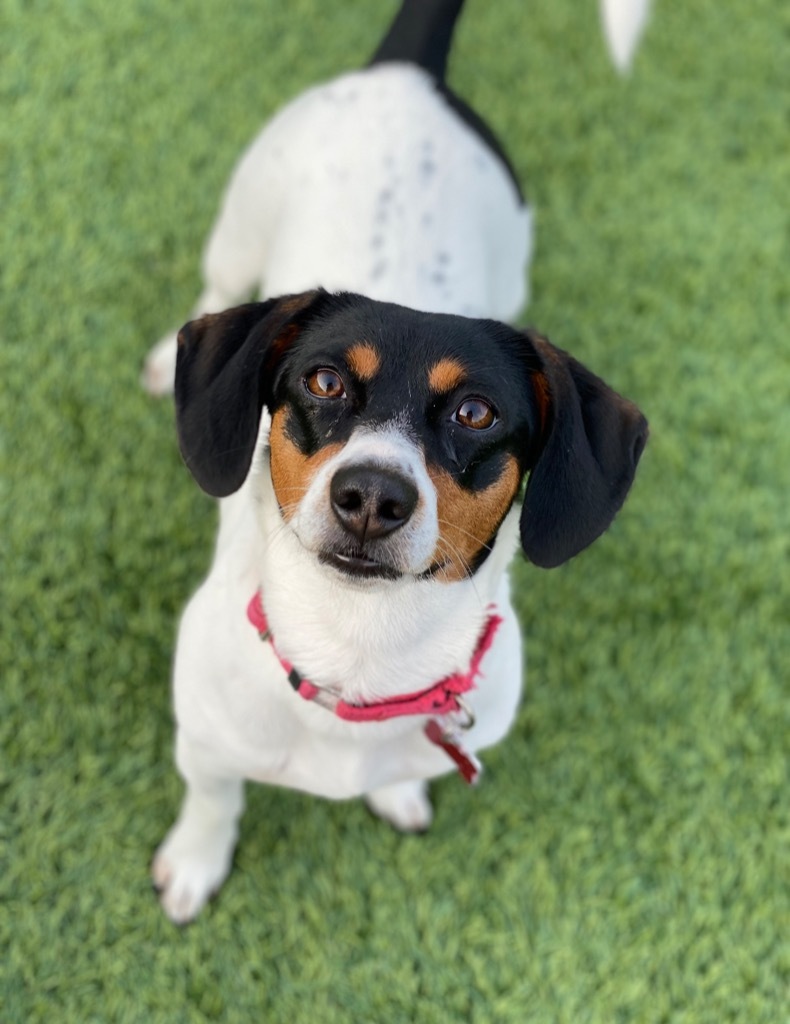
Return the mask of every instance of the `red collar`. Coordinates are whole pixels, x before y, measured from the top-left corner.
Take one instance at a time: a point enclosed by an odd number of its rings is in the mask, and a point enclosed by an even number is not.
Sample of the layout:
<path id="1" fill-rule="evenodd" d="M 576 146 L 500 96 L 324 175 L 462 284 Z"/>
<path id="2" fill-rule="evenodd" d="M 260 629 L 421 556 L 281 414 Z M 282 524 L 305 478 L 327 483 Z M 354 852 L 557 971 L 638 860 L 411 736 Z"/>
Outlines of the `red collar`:
<path id="1" fill-rule="evenodd" d="M 497 629 L 503 620 L 497 613 L 491 612 L 477 644 L 467 671 L 446 677 L 427 689 L 371 704 L 351 704 L 316 686 L 298 672 L 277 650 L 258 590 L 248 604 L 247 617 L 259 633 L 262 640 L 268 641 L 282 666 L 293 689 L 304 699 L 320 704 L 344 720 L 357 723 L 382 721 L 401 716 L 418 715 L 432 716 L 424 729 L 428 740 L 442 747 L 455 762 L 467 782 L 476 782 L 481 769 L 475 758 L 461 747 L 457 731 L 458 726 L 446 717 L 461 712 L 469 719 L 460 728 L 472 725 L 471 715 L 460 696 L 472 689 L 483 657 L 492 645 Z M 435 719 L 442 716 L 446 721 L 440 725 Z"/>

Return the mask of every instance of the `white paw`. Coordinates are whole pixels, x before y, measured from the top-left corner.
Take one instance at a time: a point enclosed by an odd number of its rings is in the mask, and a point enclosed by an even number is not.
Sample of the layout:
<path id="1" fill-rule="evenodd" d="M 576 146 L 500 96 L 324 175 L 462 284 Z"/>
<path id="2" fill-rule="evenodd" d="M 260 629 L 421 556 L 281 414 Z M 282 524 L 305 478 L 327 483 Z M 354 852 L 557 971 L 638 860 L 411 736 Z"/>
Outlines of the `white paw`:
<path id="1" fill-rule="evenodd" d="M 173 393 L 174 386 L 177 350 L 177 333 L 173 332 L 160 340 L 149 352 L 145 360 L 141 376 L 141 382 L 144 389 L 150 394 L 156 396 L 165 396 Z"/>
<path id="2" fill-rule="evenodd" d="M 177 822 L 155 854 L 151 868 L 153 884 L 159 893 L 161 904 L 167 916 L 176 924 L 182 925 L 192 921 L 211 896 L 219 890 L 229 871 L 236 838 L 235 831 L 205 836 Z"/>
<path id="3" fill-rule="evenodd" d="M 402 832 L 425 832 L 429 827 L 433 818 L 433 810 L 428 795 L 427 783 L 423 781 L 408 781 L 377 789 L 365 795 L 364 799 L 372 812 Z"/>

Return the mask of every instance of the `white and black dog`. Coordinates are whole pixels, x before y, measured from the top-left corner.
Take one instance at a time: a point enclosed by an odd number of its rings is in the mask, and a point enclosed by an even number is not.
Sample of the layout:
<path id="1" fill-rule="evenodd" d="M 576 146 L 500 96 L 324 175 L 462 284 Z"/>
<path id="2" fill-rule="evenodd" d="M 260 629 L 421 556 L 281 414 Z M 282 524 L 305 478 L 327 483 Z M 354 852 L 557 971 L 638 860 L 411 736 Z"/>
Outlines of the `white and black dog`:
<path id="1" fill-rule="evenodd" d="M 505 326 L 524 304 L 531 218 L 505 156 L 482 120 L 446 88 L 443 71 L 461 0 L 406 0 L 369 67 L 302 94 L 271 122 L 241 159 L 207 248 L 201 311 L 223 309 L 259 287 L 266 300 L 203 315 L 179 332 L 175 391 L 179 439 L 186 463 L 205 491 L 221 498 L 219 535 L 212 570 L 183 613 L 175 663 L 176 760 L 188 788 L 179 817 L 155 855 L 152 874 L 166 912 L 177 923 L 192 919 L 229 872 L 247 778 L 339 799 L 362 795 L 374 811 L 403 830 L 424 830 L 432 820 L 426 781 L 456 768 L 471 782 L 480 768 L 473 753 L 502 739 L 513 721 L 521 693 L 522 660 L 519 628 L 510 602 L 507 568 L 518 546 L 539 566 L 558 566 L 604 532 L 626 497 L 648 432 L 640 410 L 539 334 Z M 150 358 L 146 376 L 152 389 L 166 390 L 172 370 L 171 339 Z"/>

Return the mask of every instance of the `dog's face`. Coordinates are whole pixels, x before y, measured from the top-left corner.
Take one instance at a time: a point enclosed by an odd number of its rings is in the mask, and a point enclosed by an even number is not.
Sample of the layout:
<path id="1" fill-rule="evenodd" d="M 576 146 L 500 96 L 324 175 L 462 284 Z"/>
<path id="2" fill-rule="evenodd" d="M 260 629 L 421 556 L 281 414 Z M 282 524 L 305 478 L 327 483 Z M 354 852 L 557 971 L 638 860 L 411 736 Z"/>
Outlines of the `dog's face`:
<path id="1" fill-rule="evenodd" d="M 277 365 L 272 381 L 270 451 L 272 485 L 281 511 L 305 547 L 323 562 L 357 579 L 411 576 L 453 580 L 472 574 L 491 549 L 497 530 L 515 498 L 528 461 L 529 440 L 538 435 L 540 413 L 530 389 L 520 385 L 523 374 L 519 352 L 507 344 L 500 325 L 453 317 L 435 317 L 363 299 L 339 304 L 332 315 L 308 322 Z"/>
<path id="2" fill-rule="evenodd" d="M 359 583 L 411 577 L 451 582 L 470 577 L 485 560 L 527 473 L 531 472 L 521 523 L 522 542 L 529 557 L 540 565 L 557 565 L 585 547 L 606 528 L 625 498 L 646 438 L 646 424 L 639 411 L 545 339 L 494 322 L 418 312 L 356 296 L 313 292 L 209 315 L 181 330 L 175 397 L 182 451 L 199 484 L 219 497 L 238 489 L 250 469 L 263 405 L 271 412 L 270 478 L 282 518 L 321 564 Z"/>

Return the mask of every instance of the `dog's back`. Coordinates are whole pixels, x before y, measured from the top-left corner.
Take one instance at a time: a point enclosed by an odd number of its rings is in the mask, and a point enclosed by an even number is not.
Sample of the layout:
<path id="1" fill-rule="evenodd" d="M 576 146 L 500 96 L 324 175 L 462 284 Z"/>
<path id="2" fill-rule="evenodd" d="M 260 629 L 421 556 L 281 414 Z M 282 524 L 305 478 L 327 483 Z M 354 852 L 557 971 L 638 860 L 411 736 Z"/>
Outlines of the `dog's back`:
<path id="1" fill-rule="evenodd" d="M 406 0 L 369 66 L 308 91 L 283 109 L 251 146 L 237 168 L 207 253 L 207 276 L 226 277 L 231 266 L 265 297 L 322 286 L 330 290 L 350 290 L 428 311 L 512 319 L 525 304 L 531 218 L 503 152 L 484 122 L 447 89 L 443 76 L 453 28 L 462 0 Z"/>
<path id="2" fill-rule="evenodd" d="M 533 221 L 506 156 L 487 124 L 446 85 L 445 74 L 453 33 L 464 0 L 404 0 L 368 67 L 311 90 L 284 108 L 259 135 L 237 165 L 204 253 L 203 270 L 205 286 L 192 311 L 192 317 L 233 306 L 256 293 L 264 298 L 322 286 L 330 290 L 348 290 L 422 310 L 512 320 L 527 302 Z M 614 61 L 626 68 L 647 16 L 649 0 L 633 0 L 634 10 L 619 0 L 602 0 L 605 29 Z M 172 331 L 151 350 L 144 367 L 143 384 L 153 395 L 172 392 L 177 340 Z"/>

